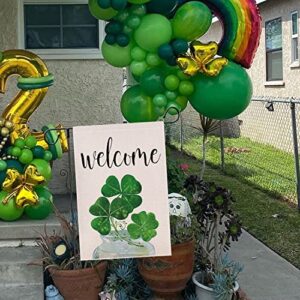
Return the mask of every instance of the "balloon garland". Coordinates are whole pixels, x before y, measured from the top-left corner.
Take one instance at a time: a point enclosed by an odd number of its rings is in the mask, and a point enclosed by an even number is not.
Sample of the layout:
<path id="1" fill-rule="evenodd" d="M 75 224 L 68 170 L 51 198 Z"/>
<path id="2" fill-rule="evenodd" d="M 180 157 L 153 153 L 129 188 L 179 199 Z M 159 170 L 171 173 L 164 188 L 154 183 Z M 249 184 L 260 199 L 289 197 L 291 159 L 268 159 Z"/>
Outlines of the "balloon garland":
<path id="1" fill-rule="evenodd" d="M 18 75 L 18 88 L 21 90 L 5 109 L 0 120 L 0 183 L 1 187 L 0 192 L 0 219 L 7 221 L 13 221 L 18 219 L 24 214 L 33 219 L 44 219 L 52 212 L 52 195 L 46 186 L 52 176 L 51 163 L 54 160 L 62 157 L 63 152 L 68 151 L 68 144 L 67 139 L 61 125 L 55 127 L 51 125 L 45 126 L 40 132 L 32 131 L 27 123 L 29 119 L 39 106 L 43 100 L 49 88 L 53 83 L 54 79 L 53 75 L 48 73 L 48 69 L 42 60 L 37 56 L 31 52 L 20 50 L 11 50 L 0 52 L 0 92 L 4 94 L 6 89 L 6 84 L 9 78 L 13 75 Z"/>
<path id="2" fill-rule="evenodd" d="M 105 28 L 106 36 L 102 46 L 102 52 L 105 60 L 112 66 L 121 68 L 128 67 L 137 84 L 126 91 L 121 99 L 121 111 L 126 120 L 131 122 L 155 121 L 162 118 L 166 113 L 175 114 L 179 111 L 183 111 L 189 102 L 196 111 L 212 119 L 228 119 L 236 116 L 245 110 L 251 101 L 252 93 L 252 83 L 245 69 L 250 67 L 258 46 L 261 30 L 261 18 L 255 0 L 203 0 L 199 1 L 167 0 L 89 0 L 89 8 L 94 17 L 108 22 Z M 199 40 L 209 29 L 212 23 L 213 14 L 218 17 L 224 27 L 224 35 L 220 43 L 212 42 L 203 45 Z"/>

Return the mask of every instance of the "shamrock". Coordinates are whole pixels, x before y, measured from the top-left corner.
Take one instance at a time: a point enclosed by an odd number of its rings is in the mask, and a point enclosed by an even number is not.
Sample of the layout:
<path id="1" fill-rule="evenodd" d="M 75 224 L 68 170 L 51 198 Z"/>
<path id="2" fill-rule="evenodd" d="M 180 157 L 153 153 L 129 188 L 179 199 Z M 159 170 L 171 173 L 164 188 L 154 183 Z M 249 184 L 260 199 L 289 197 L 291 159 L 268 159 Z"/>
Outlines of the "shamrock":
<path id="1" fill-rule="evenodd" d="M 91 227 L 103 235 L 108 235 L 111 231 L 112 223 L 114 218 L 118 220 L 125 220 L 128 216 L 136 208 L 142 204 L 142 198 L 138 194 L 141 192 L 142 188 L 141 184 L 131 175 L 127 175 L 122 178 L 121 185 L 118 180 L 115 176 L 111 176 L 107 178 L 106 182 L 101 191 L 103 196 L 98 199 L 95 204 L 91 206 L 89 211 L 93 215 L 97 217 L 91 222 Z M 107 198 L 115 197 L 111 203 Z"/>
<path id="2" fill-rule="evenodd" d="M 96 216 L 98 217 L 94 219 L 91 224 L 92 228 L 99 232 L 99 233 L 103 235 L 107 235 L 110 233 L 111 229 L 110 218 L 109 220 L 110 214 L 110 203 L 107 198 L 103 197 L 100 197 L 96 202 L 95 204 L 91 206 L 89 210 L 92 215 Z"/>
<path id="3" fill-rule="evenodd" d="M 129 224 L 127 228 L 127 230 L 131 238 L 134 239 L 142 238 L 145 242 L 149 241 L 157 235 L 157 233 L 156 229 L 158 228 L 159 224 L 159 223 L 156 219 L 155 214 L 151 213 L 147 214 L 144 210 L 138 214 L 134 214 L 130 217 L 134 223 Z"/>
<path id="4" fill-rule="evenodd" d="M 142 192 L 142 187 L 140 183 L 131 175 L 125 175 L 122 179 L 120 184 L 118 180 L 115 176 L 111 176 L 106 180 L 106 184 L 103 186 L 101 191 L 104 197 L 118 197 L 113 201 L 116 209 L 120 210 L 120 207 L 127 210 L 128 214 L 133 212 L 134 209 L 138 207 L 142 204 L 142 198 L 138 194 Z"/>

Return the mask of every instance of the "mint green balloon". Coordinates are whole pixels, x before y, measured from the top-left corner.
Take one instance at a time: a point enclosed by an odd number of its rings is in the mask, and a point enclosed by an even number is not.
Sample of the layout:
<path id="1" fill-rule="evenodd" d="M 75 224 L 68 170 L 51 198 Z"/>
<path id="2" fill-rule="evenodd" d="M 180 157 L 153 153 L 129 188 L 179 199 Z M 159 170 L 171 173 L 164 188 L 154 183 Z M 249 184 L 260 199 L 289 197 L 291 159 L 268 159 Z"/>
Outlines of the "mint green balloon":
<path id="1" fill-rule="evenodd" d="M 119 67 L 120 68 L 125 67 L 130 65 L 132 61 L 131 54 L 131 50 L 132 46 L 130 43 L 129 45 L 125 47 L 121 47 L 117 45 L 110 45 L 103 41 L 102 46 L 102 53 L 105 60 L 111 65 L 115 67 Z"/>
<path id="2" fill-rule="evenodd" d="M 190 41 L 194 40 L 202 36 L 207 32 L 211 25 L 212 21 L 212 14 L 209 8 L 205 4 L 196 1 L 192 1 L 185 4 L 180 7 L 177 11 L 175 15 L 172 23 L 173 31 L 173 37 L 176 38 L 185 40 Z"/>
<path id="3" fill-rule="evenodd" d="M 116 16 L 118 13 L 119 12 L 111 8 L 106 9 L 102 9 L 98 4 L 98 1 L 96 0 L 89 0 L 89 9 L 91 13 L 95 18 L 103 20 L 109 20 Z"/>
<path id="4" fill-rule="evenodd" d="M 140 48 L 141 47 L 135 46 L 131 51 L 131 56 L 133 60 L 138 61 L 144 61 L 146 59 L 147 53 L 147 52 Z"/>
<path id="5" fill-rule="evenodd" d="M 150 14 L 143 17 L 141 23 L 139 27 L 135 32 L 134 36 L 135 40 L 140 47 L 150 52 L 156 52 L 160 46 L 164 44 L 169 43 L 172 37 L 172 26 L 170 21 L 165 17 L 161 15 L 157 14 Z"/>
<path id="6" fill-rule="evenodd" d="M 250 103 L 253 90 L 251 80 L 246 70 L 239 65 L 232 62 L 229 62 L 227 66 L 225 66 L 219 75 L 215 77 L 206 76 L 200 73 L 191 79 L 194 84 L 195 90 L 193 94 L 189 98 L 190 103 L 196 111 L 207 117 L 220 120 L 229 119 L 237 116 L 245 110 Z"/>
<path id="7" fill-rule="evenodd" d="M 138 122 L 143 122 L 156 121 L 159 117 L 155 111 L 155 107 L 151 97 L 146 95 L 141 88 L 139 84 L 128 89 L 123 95 L 121 101 L 121 110 L 124 117 L 127 121 L 131 123 Z"/>

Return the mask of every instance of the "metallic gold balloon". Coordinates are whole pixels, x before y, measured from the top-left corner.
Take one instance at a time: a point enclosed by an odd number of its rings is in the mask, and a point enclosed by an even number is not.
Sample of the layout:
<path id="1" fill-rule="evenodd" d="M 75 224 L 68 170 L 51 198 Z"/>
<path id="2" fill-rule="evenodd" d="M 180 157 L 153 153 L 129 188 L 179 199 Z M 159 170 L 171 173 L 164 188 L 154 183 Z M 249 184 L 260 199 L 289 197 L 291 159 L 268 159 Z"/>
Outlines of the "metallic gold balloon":
<path id="1" fill-rule="evenodd" d="M 13 75 L 19 75 L 24 79 L 21 85 L 25 86 L 8 105 L 2 115 L 4 119 L 13 123 L 15 127 L 13 132 L 10 137 L 13 143 L 18 137 L 25 137 L 31 134 L 35 135 L 38 140 L 38 144 L 46 150 L 48 149 L 48 145 L 44 139 L 44 134 L 41 132 L 31 132 L 28 123 L 29 119 L 39 106 L 43 100 L 48 90 L 48 88 L 53 82 L 53 78 L 49 72 L 44 62 L 36 55 L 28 51 L 22 50 L 10 50 L 2 52 L 1 61 L 0 62 L 0 93 L 5 93 L 8 79 Z M 68 145 L 65 137 L 60 133 L 60 141 L 62 144 L 64 152 L 68 151 Z"/>
<path id="2" fill-rule="evenodd" d="M 16 198 L 15 202 L 18 207 L 23 207 L 30 204 L 34 205 L 38 203 L 38 196 L 34 190 L 35 186 L 45 183 L 45 178 L 38 172 L 37 167 L 33 166 L 34 165 L 29 165 L 26 169 L 24 175 L 19 173 L 16 169 L 8 169 L 6 178 L 3 184 L 3 190 L 9 193 L 3 200 L 2 203 L 5 204 L 9 202 L 11 198 Z"/>
<path id="3" fill-rule="evenodd" d="M 186 75 L 193 76 L 200 72 L 206 75 L 211 77 L 219 75 L 224 66 L 228 64 L 228 60 L 225 58 L 215 58 L 218 51 L 218 44 L 214 42 L 211 42 L 207 44 L 204 44 L 198 41 L 191 42 L 190 54 L 178 56 L 177 62 L 179 66 L 183 71 Z"/>

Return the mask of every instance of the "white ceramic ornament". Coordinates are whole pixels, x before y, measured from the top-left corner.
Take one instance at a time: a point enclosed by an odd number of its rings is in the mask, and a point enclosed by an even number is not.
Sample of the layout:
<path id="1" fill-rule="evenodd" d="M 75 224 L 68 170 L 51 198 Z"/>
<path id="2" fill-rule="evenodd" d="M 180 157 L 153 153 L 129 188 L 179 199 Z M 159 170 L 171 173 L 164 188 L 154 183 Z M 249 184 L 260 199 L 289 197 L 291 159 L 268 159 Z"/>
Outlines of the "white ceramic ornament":
<path id="1" fill-rule="evenodd" d="M 183 217 L 186 218 L 190 215 L 192 214 L 190 206 L 188 201 L 187 198 L 179 194 L 175 193 L 171 193 L 168 197 L 169 203 L 169 211 L 170 215 Z"/>

